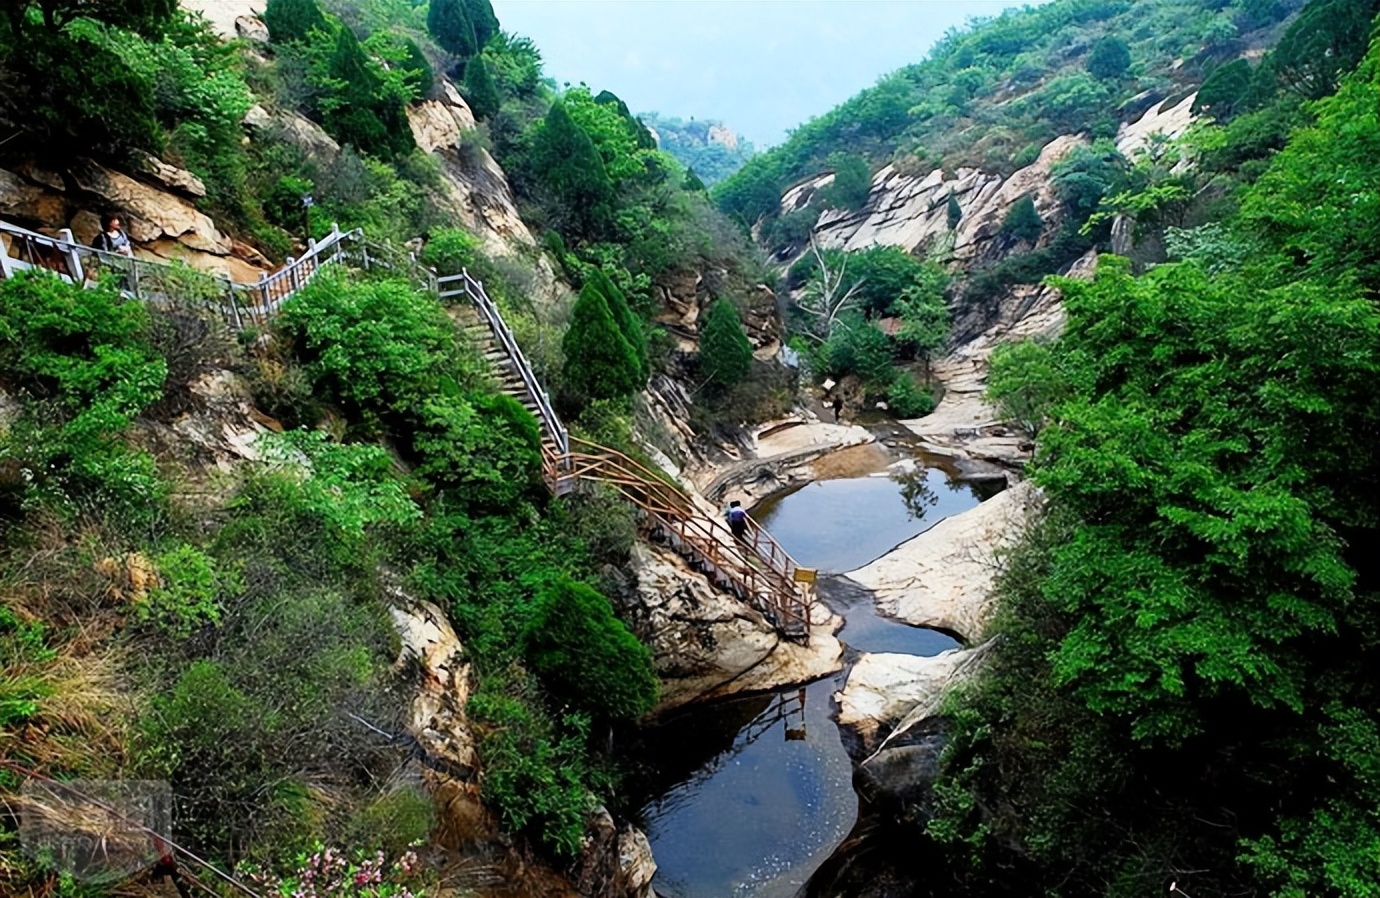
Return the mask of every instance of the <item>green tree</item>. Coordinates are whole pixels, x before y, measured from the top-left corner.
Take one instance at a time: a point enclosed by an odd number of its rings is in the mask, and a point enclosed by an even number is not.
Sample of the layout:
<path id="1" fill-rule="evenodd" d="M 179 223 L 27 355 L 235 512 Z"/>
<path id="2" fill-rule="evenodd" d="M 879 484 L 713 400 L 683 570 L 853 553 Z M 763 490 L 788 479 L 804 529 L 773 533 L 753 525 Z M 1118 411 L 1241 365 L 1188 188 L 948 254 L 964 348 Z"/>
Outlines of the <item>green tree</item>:
<path id="1" fill-rule="evenodd" d="M 1365 55 L 1371 38 L 1374 18 L 1380 13 L 1380 3 L 1375 0 L 1313 0 L 1301 12 L 1268 56 L 1266 63 L 1282 85 L 1307 99 L 1319 99 L 1333 93 L 1343 75 L 1352 70 Z"/>
<path id="2" fill-rule="evenodd" d="M 476 118 L 487 120 L 497 113 L 501 104 L 501 98 L 487 63 L 481 58 L 476 58 L 465 67 L 464 94 Z"/>
<path id="3" fill-rule="evenodd" d="M 901 319 L 901 325 L 895 336 L 896 341 L 909 350 L 919 355 L 924 362 L 927 384 L 930 377 L 930 368 L 933 355 L 945 346 L 949 333 L 949 316 L 945 298 L 947 278 L 933 280 L 928 284 L 917 284 L 907 288 L 898 300 L 894 309 Z"/>
<path id="4" fill-rule="evenodd" d="M 641 370 L 636 352 L 623 335 L 610 311 L 607 300 L 592 282 L 587 282 L 572 309 L 570 325 L 561 343 L 565 357 L 563 381 L 573 400 L 582 405 L 592 400 L 625 397 L 633 394 L 642 386 Z"/>
<path id="5" fill-rule="evenodd" d="M 462 0 L 466 12 L 466 16 L 473 27 L 477 48 L 481 51 L 500 30 L 500 24 L 492 7 L 491 0 Z"/>
<path id="6" fill-rule="evenodd" d="M 750 371 L 753 358 L 752 348 L 735 307 L 726 299 L 720 298 L 709 307 L 700 335 L 700 371 L 718 390 L 727 391 L 740 384 Z"/>
<path id="7" fill-rule="evenodd" d="M 403 43 L 404 56 L 399 66 L 407 75 L 415 87 L 416 96 L 424 98 L 430 95 L 434 88 L 435 82 L 435 77 L 430 63 L 414 39 L 406 38 Z"/>
<path id="8" fill-rule="evenodd" d="M 592 267 L 587 270 L 587 278 L 605 299 L 612 315 L 621 333 L 633 350 L 638 360 L 640 384 L 645 384 L 651 373 L 648 340 L 643 324 L 631 307 L 624 292 L 620 289 L 601 267 Z"/>
<path id="9" fill-rule="evenodd" d="M 1037 242 L 1043 231 L 1043 222 L 1034 204 L 1033 197 L 1028 193 L 1022 195 L 1009 209 L 1003 221 L 1001 232 L 1016 239 L 1031 243 Z"/>
<path id="10" fill-rule="evenodd" d="M 376 65 L 369 59 L 350 28 L 342 25 L 338 30 L 334 49 L 328 61 L 329 76 L 339 91 L 322 103 L 327 129 L 343 143 L 351 144 L 363 152 L 389 158 L 404 154 L 415 146 L 406 117 L 403 97 L 388 91 Z"/>
<path id="11" fill-rule="evenodd" d="M 998 345 L 991 355 L 986 394 L 987 401 L 995 407 L 1000 418 L 1015 425 L 1032 437 L 1036 437 L 1044 427 L 1057 404 L 1070 394 L 1071 388 L 1067 377 L 1060 369 L 1060 363 L 1049 343 L 1028 340 Z"/>
<path id="12" fill-rule="evenodd" d="M 870 168 L 866 160 L 860 156 L 844 153 L 835 153 L 830 156 L 829 165 L 833 170 L 834 180 L 819 192 L 821 200 L 829 208 L 853 210 L 861 209 L 866 204 L 870 194 L 872 177 Z"/>
<path id="13" fill-rule="evenodd" d="M 961 207 L 952 191 L 950 191 L 946 205 L 946 220 L 947 226 L 950 231 L 956 230 L 962 218 L 962 211 Z"/>
<path id="14" fill-rule="evenodd" d="M 271 42 L 280 44 L 307 42 L 314 30 L 329 34 L 330 30 L 325 16 L 315 0 L 269 0 L 263 11 L 263 19 L 269 30 Z"/>
<path id="15" fill-rule="evenodd" d="M 578 709 L 600 719 L 634 719 L 651 710 L 657 700 L 658 684 L 651 667 L 651 654 L 615 615 L 607 598 L 586 584 L 562 578 L 544 588 L 537 596 L 536 609 L 526 637 L 528 663 L 549 690 Z"/>
<path id="16" fill-rule="evenodd" d="M 443 49 L 463 60 L 467 60 L 477 54 L 482 47 L 477 37 L 475 24 L 471 19 L 464 0 L 430 0 L 427 17 L 427 27 L 430 34 Z"/>
<path id="17" fill-rule="evenodd" d="M 605 169 L 603 161 L 591 138 L 574 122 L 562 101 L 556 101 L 533 136 L 529 162 L 535 174 L 545 186 L 564 215 L 581 236 L 595 238 L 608 227 L 614 195 L 613 185 Z"/>
<path id="18" fill-rule="evenodd" d="M 1119 79 L 1129 69 L 1131 61 L 1128 47 L 1124 40 L 1114 36 L 1106 36 L 1097 41 L 1090 52 L 1086 64 L 1087 71 L 1100 80 Z"/>

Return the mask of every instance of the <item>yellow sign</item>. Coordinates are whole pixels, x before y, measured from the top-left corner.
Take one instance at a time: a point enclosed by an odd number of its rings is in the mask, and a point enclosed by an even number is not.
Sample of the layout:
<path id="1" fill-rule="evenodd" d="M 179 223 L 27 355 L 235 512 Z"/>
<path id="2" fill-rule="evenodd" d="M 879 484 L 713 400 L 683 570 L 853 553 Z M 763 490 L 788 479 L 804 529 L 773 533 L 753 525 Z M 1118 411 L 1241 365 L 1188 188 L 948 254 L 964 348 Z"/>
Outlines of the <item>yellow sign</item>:
<path id="1" fill-rule="evenodd" d="M 796 568 L 794 574 L 794 581 L 800 583 L 815 584 L 817 577 L 817 569 Z"/>

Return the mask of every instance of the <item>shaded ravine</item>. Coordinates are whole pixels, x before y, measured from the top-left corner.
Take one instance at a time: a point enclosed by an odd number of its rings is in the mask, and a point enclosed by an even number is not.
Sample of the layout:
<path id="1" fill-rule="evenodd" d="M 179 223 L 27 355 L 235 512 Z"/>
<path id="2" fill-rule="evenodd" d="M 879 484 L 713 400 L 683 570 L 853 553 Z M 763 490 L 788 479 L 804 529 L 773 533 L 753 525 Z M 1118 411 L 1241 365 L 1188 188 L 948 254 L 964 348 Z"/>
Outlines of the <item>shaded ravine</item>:
<path id="1" fill-rule="evenodd" d="M 654 888 L 666 898 L 791 898 L 848 836 L 858 818 L 858 800 L 853 787 L 853 765 L 834 717 L 833 693 L 842 685 L 847 672 L 804 686 L 745 696 L 688 708 L 641 730 L 626 748 L 629 757 L 641 759 L 624 792 L 630 806 L 637 807 L 659 867 Z M 912 469 L 841 480 L 817 481 L 769 498 L 753 511 L 801 564 L 818 567 L 824 575 L 857 568 L 947 517 L 974 507 L 991 492 L 956 482 L 922 458 Z M 846 622 L 840 636 L 851 654 L 885 652 L 930 656 L 959 645 L 944 633 L 912 627 L 877 614 L 870 593 L 841 578 L 824 576 L 820 595 Z"/>

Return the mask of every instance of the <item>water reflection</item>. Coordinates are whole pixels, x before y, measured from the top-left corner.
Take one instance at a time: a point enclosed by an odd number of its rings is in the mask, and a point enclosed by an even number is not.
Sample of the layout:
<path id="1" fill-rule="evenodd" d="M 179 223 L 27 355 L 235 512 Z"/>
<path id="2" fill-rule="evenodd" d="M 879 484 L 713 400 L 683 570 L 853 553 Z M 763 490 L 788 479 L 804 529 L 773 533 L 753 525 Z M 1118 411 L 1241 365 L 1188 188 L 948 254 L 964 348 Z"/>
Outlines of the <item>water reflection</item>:
<path id="1" fill-rule="evenodd" d="M 892 470 L 889 478 L 900 486 L 900 496 L 912 521 L 922 521 L 929 507 L 935 506 L 939 500 L 939 494 L 929 485 L 928 472 L 925 468 L 915 467 L 899 467 Z M 952 486 L 954 481 L 948 480 L 948 484 Z"/>

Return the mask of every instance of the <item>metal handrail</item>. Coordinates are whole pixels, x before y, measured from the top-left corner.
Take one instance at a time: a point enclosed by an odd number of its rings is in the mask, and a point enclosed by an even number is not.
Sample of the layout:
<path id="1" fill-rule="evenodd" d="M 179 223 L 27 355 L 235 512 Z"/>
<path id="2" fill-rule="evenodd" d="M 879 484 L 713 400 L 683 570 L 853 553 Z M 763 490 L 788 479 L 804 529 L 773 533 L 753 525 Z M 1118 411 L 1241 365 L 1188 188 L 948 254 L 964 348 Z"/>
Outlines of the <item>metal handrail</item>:
<path id="1" fill-rule="evenodd" d="M 443 300 L 464 293 L 500 344 L 505 354 L 511 359 L 529 397 L 533 400 L 559 454 L 564 457 L 570 453 L 570 439 L 568 431 L 551 405 L 549 397 L 537 380 L 534 372 L 495 304 L 484 290 L 482 283 L 471 276 L 466 269 L 459 274 L 436 278 L 438 294 Z M 461 284 L 459 289 L 447 290 L 448 285 Z"/>

